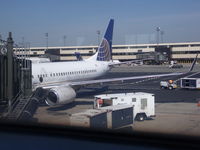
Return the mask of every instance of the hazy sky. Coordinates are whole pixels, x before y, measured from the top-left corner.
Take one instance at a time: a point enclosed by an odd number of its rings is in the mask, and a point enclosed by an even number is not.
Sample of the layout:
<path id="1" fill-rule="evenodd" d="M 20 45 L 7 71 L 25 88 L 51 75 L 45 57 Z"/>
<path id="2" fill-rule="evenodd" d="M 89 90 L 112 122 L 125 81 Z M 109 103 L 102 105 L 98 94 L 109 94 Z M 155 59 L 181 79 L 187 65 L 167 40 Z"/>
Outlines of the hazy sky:
<path id="1" fill-rule="evenodd" d="M 98 43 L 97 30 L 101 30 L 101 37 L 102 37 L 106 28 L 110 18 L 115 19 L 114 35 L 113 44 L 125 44 L 148 43 L 156 43 L 156 33 L 155 29 L 159 26 L 164 32 L 163 38 L 164 42 L 177 42 L 200 41 L 200 0 L 120 0 L 0 0 L 0 33 L 4 39 L 7 37 L 9 31 L 13 32 L 15 43 L 22 42 L 23 37 L 26 42 L 30 42 L 32 46 L 46 46 L 45 33 L 48 33 L 49 46 L 63 46 L 64 42 L 63 37 L 66 36 L 66 46 L 91 45 L 95 45 Z"/>

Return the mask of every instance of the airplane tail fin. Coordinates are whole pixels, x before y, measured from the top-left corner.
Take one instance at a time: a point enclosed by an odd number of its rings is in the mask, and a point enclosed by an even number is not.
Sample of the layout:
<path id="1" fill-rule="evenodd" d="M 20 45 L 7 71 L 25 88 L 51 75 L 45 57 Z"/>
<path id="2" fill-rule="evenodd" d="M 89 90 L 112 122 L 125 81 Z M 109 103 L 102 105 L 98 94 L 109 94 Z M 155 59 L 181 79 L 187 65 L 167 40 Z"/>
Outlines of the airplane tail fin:
<path id="1" fill-rule="evenodd" d="M 197 59 L 198 55 L 197 53 L 196 57 L 193 62 L 189 70 L 190 73 L 193 69 L 194 67 L 194 64 L 195 66 Z"/>
<path id="2" fill-rule="evenodd" d="M 112 58 L 112 41 L 113 33 L 114 21 L 115 20 L 111 19 L 108 26 L 103 39 L 102 39 L 101 43 L 98 48 L 96 60 L 99 61 L 110 61 Z"/>
<path id="3" fill-rule="evenodd" d="M 78 61 L 83 61 L 83 59 L 80 53 L 79 52 L 75 52 L 75 55 Z"/>

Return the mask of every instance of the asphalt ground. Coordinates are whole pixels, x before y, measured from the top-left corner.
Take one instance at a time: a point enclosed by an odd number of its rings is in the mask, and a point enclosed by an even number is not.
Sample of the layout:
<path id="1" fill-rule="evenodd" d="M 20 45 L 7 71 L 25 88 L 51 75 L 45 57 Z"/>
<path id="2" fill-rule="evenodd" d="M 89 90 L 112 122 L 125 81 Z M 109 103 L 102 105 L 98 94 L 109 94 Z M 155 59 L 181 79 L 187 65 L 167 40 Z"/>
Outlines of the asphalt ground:
<path id="1" fill-rule="evenodd" d="M 200 98 L 200 90 L 187 90 L 183 89 L 167 90 L 162 90 L 159 85 L 160 81 L 166 81 L 170 79 L 177 80 L 185 76 L 169 77 L 155 78 L 139 80 L 133 80 L 122 84 L 116 83 L 112 84 L 94 85 L 88 86 L 80 89 L 77 94 L 77 97 L 73 103 L 65 105 L 52 107 L 41 105 L 34 116 L 38 122 L 53 124 L 65 125 L 69 125 L 69 116 L 74 113 L 81 112 L 87 109 L 93 109 L 93 100 L 95 95 L 106 93 L 113 93 L 136 92 L 143 92 L 154 93 L 155 95 L 156 107 L 155 105 L 156 117 L 151 120 L 147 120 L 143 122 L 135 122 L 133 125 L 133 130 L 151 132 L 157 132 L 161 133 L 174 134 L 195 135 L 200 136 L 200 107 L 197 107 L 197 99 Z M 101 78 L 109 78 L 122 77 L 144 75 L 156 74 L 174 72 L 186 72 L 190 66 L 188 65 L 180 69 L 170 69 L 166 66 L 126 66 L 113 68 L 109 73 Z M 200 65 L 197 65 L 193 73 L 186 74 L 186 76 L 194 74 L 200 70 Z M 190 77 L 200 77 L 199 73 Z"/>
<path id="2" fill-rule="evenodd" d="M 177 81 L 177 84 L 180 84 L 180 78 L 182 78 L 188 76 L 192 78 L 200 78 L 200 65 L 195 66 L 195 67 L 193 72 L 189 73 L 179 76 L 172 76 L 156 78 L 149 78 L 145 79 L 124 81 L 124 83 L 123 84 L 119 83 L 109 83 L 101 85 L 102 86 L 97 85 L 93 85 L 83 88 L 77 93 L 77 97 L 82 98 L 80 97 L 88 98 L 86 97 L 92 98 L 94 95 L 106 93 L 114 93 L 135 92 L 144 92 L 153 93 L 155 96 L 155 101 L 159 103 L 183 102 L 196 103 L 197 101 L 200 97 L 200 90 L 194 90 L 182 89 L 178 88 L 173 90 L 161 89 L 160 88 L 160 81 L 165 81 L 172 80 Z M 179 69 L 172 69 L 167 66 L 132 66 L 126 67 L 128 66 L 114 68 L 102 78 L 115 78 L 124 77 L 139 76 L 146 75 L 159 74 L 175 72 L 186 72 L 188 71 L 190 66 L 186 64 L 183 68 Z M 151 71 L 149 72 L 146 71 Z"/>

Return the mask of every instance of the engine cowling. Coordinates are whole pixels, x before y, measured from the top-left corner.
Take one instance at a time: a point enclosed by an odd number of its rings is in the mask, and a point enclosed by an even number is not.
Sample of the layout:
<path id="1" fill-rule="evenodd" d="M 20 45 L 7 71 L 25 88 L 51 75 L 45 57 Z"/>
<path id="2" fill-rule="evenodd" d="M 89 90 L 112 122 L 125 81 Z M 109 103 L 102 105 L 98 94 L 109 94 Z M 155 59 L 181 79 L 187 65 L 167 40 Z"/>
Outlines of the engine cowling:
<path id="1" fill-rule="evenodd" d="M 56 87 L 58 88 L 54 88 L 50 89 L 47 95 L 47 96 L 46 100 L 45 100 L 47 104 L 51 106 L 55 105 L 66 104 L 74 101 L 75 97 L 76 97 L 76 93 L 74 89 L 70 87 Z"/>

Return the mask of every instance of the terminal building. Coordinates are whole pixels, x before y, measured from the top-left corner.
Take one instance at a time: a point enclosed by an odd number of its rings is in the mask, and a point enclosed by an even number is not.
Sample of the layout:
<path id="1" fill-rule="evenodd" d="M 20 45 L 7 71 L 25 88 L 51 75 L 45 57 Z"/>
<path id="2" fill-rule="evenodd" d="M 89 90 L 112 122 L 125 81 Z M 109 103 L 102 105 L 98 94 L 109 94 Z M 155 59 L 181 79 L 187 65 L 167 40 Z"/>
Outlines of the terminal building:
<path id="1" fill-rule="evenodd" d="M 189 63 L 195 58 L 196 54 L 200 52 L 200 42 L 189 42 L 185 43 L 170 43 L 150 44 L 146 44 L 124 45 L 113 45 L 112 50 L 112 56 L 114 60 L 118 60 L 123 61 L 137 59 L 137 55 L 139 54 L 143 54 L 155 52 L 163 53 L 167 55 L 169 61 L 174 60 L 172 61 L 176 61 L 180 63 Z M 29 56 L 32 57 L 39 57 L 45 55 L 53 56 L 51 61 L 69 61 L 76 60 L 75 52 L 79 52 L 83 58 L 84 59 L 85 59 L 93 55 L 97 50 L 98 46 L 66 46 L 64 47 L 31 47 L 29 52 Z M 20 50 L 19 49 L 15 49 L 15 53 L 18 55 Z M 200 56 L 197 57 L 200 58 Z"/>

